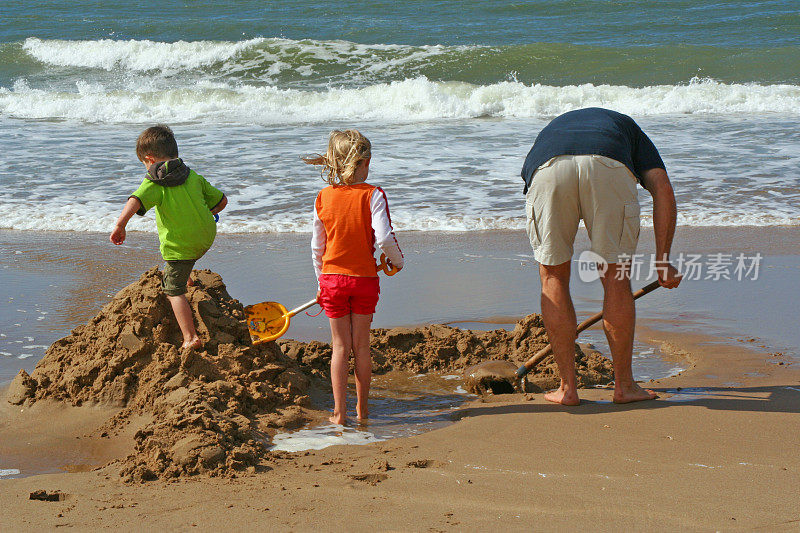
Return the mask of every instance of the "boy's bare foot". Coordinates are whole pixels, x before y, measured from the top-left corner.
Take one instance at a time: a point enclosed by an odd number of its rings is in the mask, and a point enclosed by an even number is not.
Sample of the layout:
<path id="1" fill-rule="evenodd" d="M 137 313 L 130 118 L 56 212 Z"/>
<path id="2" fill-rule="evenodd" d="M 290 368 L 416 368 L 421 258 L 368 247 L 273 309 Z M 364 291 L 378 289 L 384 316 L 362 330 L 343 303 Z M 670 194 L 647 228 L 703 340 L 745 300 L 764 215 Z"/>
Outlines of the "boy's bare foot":
<path id="1" fill-rule="evenodd" d="M 562 386 L 545 394 L 544 399 L 551 402 L 569 406 L 575 406 L 581 404 L 576 390 L 572 389 L 567 389 Z"/>
<path id="2" fill-rule="evenodd" d="M 633 382 L 632 384 L 625 386 L 621 385 L 617 386 L 616 383 L 613 398 L 614 403 L 627 403 L 650 400 L 657 398 L 659 396 L 654 391 L 640 387 L 637 383 Z"/>
<path id="3" fill-rule="evenodd" d="M 202 347 L 202 340 L 198 337 L 193 337 L 192 339 L 186 340 L 182 343 L 181 349 L 185 349 L 189 348 L 198 349 Z"/>
<path id="4" fill-rule="evenodd" d="M 346 416 L 343 414 L 337 415 L 335 412 L 333 415 L 329 417 L 329 421 L 334 424 L 339 425 L 345 425 L 346 421 Z"/>

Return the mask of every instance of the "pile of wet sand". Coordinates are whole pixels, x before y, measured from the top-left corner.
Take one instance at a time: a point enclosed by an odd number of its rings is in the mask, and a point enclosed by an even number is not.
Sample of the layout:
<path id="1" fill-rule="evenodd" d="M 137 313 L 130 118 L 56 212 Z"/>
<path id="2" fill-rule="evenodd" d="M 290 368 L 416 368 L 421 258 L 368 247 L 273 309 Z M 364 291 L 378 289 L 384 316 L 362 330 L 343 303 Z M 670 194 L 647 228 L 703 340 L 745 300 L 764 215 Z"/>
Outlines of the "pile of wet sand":
<path id="1" fill-rule="evenodd" d="M 490 360 L 508 361 L 519 366 L 549 343 L 541 316 L 537 314 L 531 314 L 520 320 L 511 332 L 501 329 L 490 331 L 473 331 L 438 324 L 414 328 L 373 329 L 370 342 L 374 372 L 380 373 L 392 370 L 404 370 L 415 373 L 440 372 L 460 372 L 473 365 Z M 316 341 L 308 342 L 287 340 L 278 342 L 283 352 L 314 375 L 324 378 L 328 375 L 332 350 L 329 344 Z M 594 350 L 584 350 L 576 344 L 575 351 L 579 387 L 589 387 L 606 384 L 613 380 L 613 367 L 609 360 Z M 527 377 L 529 392 L 539 392 L 558 387 L 559 380 L 557 367 L 552 355 L 539 364 Z"/>
<path id="2" fill-rule="evenodd" d="M 120 409 L 98 432 L 111 435 L 135 420 L 146 420 L 135 435 L 135 452 L 121 461 L 121 475 L 129 481 L 173 477 L 204 472 L 213 475 L 254 468 L 265 458 L 269 431 L 299 427 L 308 420 L 303 406 L 309 405 L 309 379 L 273 342 L 253 347 L 244 320 L 243 306 L 228 294 L 220 276 L 210 271 L 195 271 L 195 285 L 188 293 L 198 332 L 205 344 L 200 350 L 180 349 L 182 337 L 166 297 L 161 292 L 161 274 L 155 267 L 116 295 L 94 318 L 51 346 L 30 376 L 22 370 L 8 389 L 7 400 L 13 404 L 30 404 L 44 399 L 61 401 L 73 405 L 102 405 Z"/>
<path id="3" fill-rule="evenodd" d="M 203 473 L 219 476 L 256 468 L 273 458 L 267 449 L 272 432 L 297 428 L 321 414 L 311 411 L 309 392 L 312 382 L 327 383 L 331 354 L 331 345 L 319 342 L 283 341 L 252 346 L 242 305 L 229 295 L 220 276 L 208 270 L 194 272 L 195 285 L 187 293 L 199 335 L 205 344 L 200 350 L 180 349 L 182 337 L 168 301 L 161 291 L 161 272 L 154 268 L 117 294 L 94 318 L 51 346 L 30 376 L 23 369 L 9 387 L 6 400 L 15 405 L 29 405 L 41 400 L 57 401 L 76 406 L 103 406 L 117 408 L 109 420 L 97 430 L 98 435 L 119 434 L 124 428 L 136 428 L 134 453 L 119 461 L 120 474 L 130 482 Z M 406 370 L 414 373 L 459 371 L 489 359 L 521 363 L 548 343 L 540 315 L 530 315 L 519 322 L 514 330 L 472 331 L 442 325 L 373 330 L 371 341 L 374 371 Z M 611 363 L 598 353 L 585 353 L 575 346 L 580 386 L 608 383 L 612 378 Z M 529 390 L 542 390 L 558 386 L 557 370 L 551 358 L 539 365 L 529 378 Z"/>

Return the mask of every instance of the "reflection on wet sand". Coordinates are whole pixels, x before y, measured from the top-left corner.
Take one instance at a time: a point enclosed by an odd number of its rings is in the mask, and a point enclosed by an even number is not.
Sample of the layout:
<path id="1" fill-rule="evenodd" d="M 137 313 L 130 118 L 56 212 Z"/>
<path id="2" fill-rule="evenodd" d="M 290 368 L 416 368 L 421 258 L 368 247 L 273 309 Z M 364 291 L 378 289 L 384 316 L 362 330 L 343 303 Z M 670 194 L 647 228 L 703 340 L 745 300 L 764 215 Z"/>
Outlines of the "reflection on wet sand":
<path id="1" fill-rule="evenodd" d="M 374 376 L 370 396 L 370 419 L 360 423 L 353 420 L 352 425 L 344 426 L 325 424 L 273 436 L 274 449 L 292 452 L 324 448 L 334 445 L 358 445 L 382 441 L 392 438 L 407 437 L 442 427 L 452 422 L 451 413 L 466 401 L 476 397 L 466 393 L 460 385 L 460 376 L 433 374 L 435 373 L 413 375 L 407 372 L 394 371 L 381 375 Z M 319 391 L 315 396 L 316 402 L 324 409 L 332 409 L 332 400 L 328 392 Z M 352 383 L 349 398 L 353 400 L 355 392 Z M 347 406 L 350 412 L 354 411 L 354 403 Z"/>
<path id="2" fill-rule="evenodd" d="M 27 240 L 25 232 L 4 232 L 0 249 L 9 253 L 15 270 L 32 273 L 46 273 L 61 278 L 58 283 L 37 291 L 38 300 L 47 302 L 47 307 L 52 310 L 46 321 L 49 328 L 62 330 L 83 322 L 96 314 L 115 292 L 125 286 L 139 273 L 161 262 L 158 252 L 158 245 L 154 235 L 141 233 L 135 234 L 136 244 L 116 247 L 109 243 L 102 242 L 102 236 L 71 233 L 51 233 L 37 234 L 36 240 Z"/>
<path id="3" fill-rule="evenodd" d="M 126 285 L 142 271 L 160 262 L 155 235 L 135 234 L 135 245 L 116 248 L 105 240 L 105 235 L 49 232 L 36 234 L 32 239 L 29 232 L 2 231 L 0 235 L 0 252 L 5 260 L 0 265 L 3 281 L 0 285 L 0 300 L 4 304 L 0 309 L 0 384 L 9 380 L 22 368 L 31 370 L 50 344 L 69 333 L 72 328 L 96 315 L 114 293 Z"/>

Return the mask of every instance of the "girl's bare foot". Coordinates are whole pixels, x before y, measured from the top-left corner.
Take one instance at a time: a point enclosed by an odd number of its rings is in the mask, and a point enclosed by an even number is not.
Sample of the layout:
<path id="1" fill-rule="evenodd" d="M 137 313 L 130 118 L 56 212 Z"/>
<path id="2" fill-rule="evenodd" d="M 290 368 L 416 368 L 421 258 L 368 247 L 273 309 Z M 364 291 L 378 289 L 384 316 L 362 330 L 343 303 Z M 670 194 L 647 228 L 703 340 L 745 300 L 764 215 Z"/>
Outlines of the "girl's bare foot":
<path id="1" fill-rule="evenodd" d="M 562 386 L 545 394 L 544 396 L 545 400 L 563 405 L 572 406 L 579 405 L 580 401 L 576 389 L 568 389 Z"/>
<path id="2" fill-rule="evenodd" d="M 346 416 L 343 414 L 339 414 L 333 413 L 333 415 L 329 417 L 329 421 L 334 424 L 339 425 L 345 425 L 346 421 Z"/>
<path id="3" fill-rule="evenodd" d="M 184 341 L 180 349 L 185 349 L 189 348 L 198 349 L 202 347 L 202 340 L 196 336 L 191 339 Z"/>
<path id="4" fill-rule="evenodd" d="M 657 398 L 659 396 L 654 391 L 640 387 L 637 383 L 633 382 L 632 384 L 626 386 L 620 385 L 615 387 L 613 398 L 614 403 L 627 403 L 650 400 Z"/>

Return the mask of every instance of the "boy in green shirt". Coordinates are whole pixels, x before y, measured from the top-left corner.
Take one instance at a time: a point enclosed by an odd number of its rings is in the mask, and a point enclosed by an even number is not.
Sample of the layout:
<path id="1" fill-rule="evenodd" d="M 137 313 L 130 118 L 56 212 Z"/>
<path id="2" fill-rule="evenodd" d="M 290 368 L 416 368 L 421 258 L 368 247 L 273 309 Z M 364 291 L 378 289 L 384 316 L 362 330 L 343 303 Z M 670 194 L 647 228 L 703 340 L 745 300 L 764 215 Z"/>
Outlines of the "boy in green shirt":
<path id="1" fill-rule="evenodd" d="M 162 124 L 146 129 L 137 139 L 136 155 L 149 171 L 141 185 L 129 198 L 110 236 L 111 242 L 120 246 L 126 238 L 125 226 L 134 214 L 143 215 L 151 208 L 155 207 L 161 254 L 166 263 L 163 278 L 163 289 L 173 309 L 184 339 L 182 348 L 200 348 L 202 344 L 194 326 L 191 308 L 185 295 L 190 274 L 195 263 L 211 246 L 216 235 L 215 215 L 226 207 L 227 199 L 223 193 L 209 184 L 203 177 L 188 168 L 178 157 L 177 143 L 170 128 Z"/>

